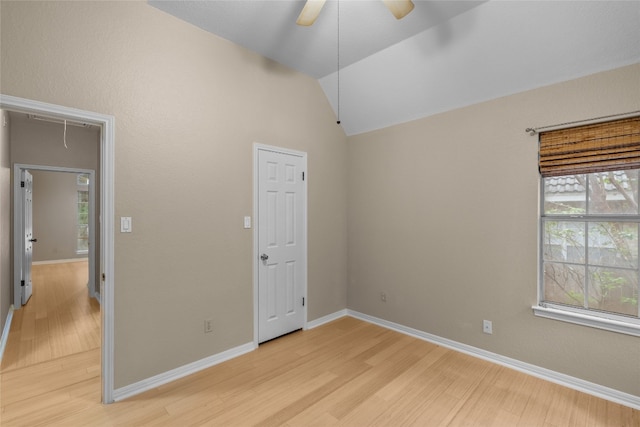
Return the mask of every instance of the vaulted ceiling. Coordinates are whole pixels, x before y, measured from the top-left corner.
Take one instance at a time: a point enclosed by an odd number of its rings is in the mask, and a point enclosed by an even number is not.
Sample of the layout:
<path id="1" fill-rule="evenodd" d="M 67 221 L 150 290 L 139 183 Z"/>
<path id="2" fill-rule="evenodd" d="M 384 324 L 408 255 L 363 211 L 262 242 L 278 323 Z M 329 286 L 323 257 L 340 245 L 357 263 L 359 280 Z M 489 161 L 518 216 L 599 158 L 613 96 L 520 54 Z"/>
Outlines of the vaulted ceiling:
<path id="1" fill-rule="evenodd" d="M 380 0 L 329 0 L 312 27 L 300 27 L 294 23 L 305 1 L 267 1 L 263 0 L 191 1 L 150 0 L 151 5 L 199 27 L 317 79 L 348 135 L 358 134 L 488 100 L 622 66 L 640 62 L 640 1 L 429 1 L 413 0 L 416 8 L 402 20 L 396 20 Z"/>

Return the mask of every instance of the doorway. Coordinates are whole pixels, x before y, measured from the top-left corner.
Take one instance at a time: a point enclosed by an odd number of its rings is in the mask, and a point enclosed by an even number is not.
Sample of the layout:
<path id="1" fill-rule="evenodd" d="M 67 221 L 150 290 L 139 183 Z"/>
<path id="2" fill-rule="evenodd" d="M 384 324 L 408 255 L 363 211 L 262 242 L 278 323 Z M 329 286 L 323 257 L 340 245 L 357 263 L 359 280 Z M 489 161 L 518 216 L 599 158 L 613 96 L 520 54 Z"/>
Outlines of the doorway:
<path id="1" fill-rule="evenodd" d="M 100 300 L 100 292 L 96 285 L 96 266 L 95 171 L 88 169 L 79 169 L 38 165 L 17 164 L 14 167 L 14 237 L 14 271 L 14 309 L 25 305 L 31 295 L 32 284 L 31 275 L 34 245 L 38 245 L 38 236 L 33 234 L 34 223 L 33 204 L 34 186 L 42 188 L 47 183 L 49 191 L 55 192 L 54 200 L 58 203 L 45 205 L 36 216 L 35 222 L 41 224 L 40 232 L 48 230 L 49 239 L 41 240 L 39 245 L 47 245 L 46 255 L 35 260 L 68 260 L 86 255 L 88 266 L 87 288 L 90 296 Z M 55 215 L 61 206 L 60 200 L 65 211 L 60 215 Z M 41 203 L 44 195 L 41 190 L 39 199 L 36 204 Z M 59 245 L 52 244 L 61 240 L 63 244 Z M 78 212 L 86 208 L 86 213 Z"/>
<path id="2" fill-rule="evenodd" d="M 97 113 L 5 95 L 0 95 L 0 109 L 12 112 L 33 114 L 60 121 L 72 120 L 91 124 L 100 127 L 100 202 L 99 214 L 101 219 L 99 225 L 95 228 L 99 235 L 100 255 L 99 264 L 100 278 L 99 291 L 101 303 L 101 351 L 101 378 L 102 382 L 101 393 L 103 403 L 113 403 L 113 374 L 114 370 L 113 363 L 114 355 L 113 351 L 114 307 L 114 191 L 114 137 L 115 121 L 114 117 Z"/>
<path id="3" fill-rule="evenodd" d="M 254 216 L 255 220 L 254 237 L 254 340 L 256 345 L 305 327 L 307 316 L 307 208 L 306 153 L 274 147 L 255 144 L 254 149 Z"/>

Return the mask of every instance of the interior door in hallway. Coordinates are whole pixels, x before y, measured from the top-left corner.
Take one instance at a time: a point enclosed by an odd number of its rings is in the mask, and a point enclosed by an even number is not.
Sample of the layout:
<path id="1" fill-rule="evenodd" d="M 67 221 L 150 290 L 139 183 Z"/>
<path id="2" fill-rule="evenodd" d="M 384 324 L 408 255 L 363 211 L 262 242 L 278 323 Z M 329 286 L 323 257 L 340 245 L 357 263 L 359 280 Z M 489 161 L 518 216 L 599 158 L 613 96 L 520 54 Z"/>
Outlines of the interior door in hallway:
<path id="1" fill-rule="evenodd" d="M 22 295 L 21 302 L 24 306 L 28 301 L 32 294 L 32 279 L 31 275 L 32 265 L 32 250 L 33 244 L 36 240 L 33 237 L 33 217 L 32 213 L 33 195 L 33 179 L 31 174 L 26 170 L 22 170 L 21 178 L 22 200 L 23 208 L 22 212 L 24 216 L 23 221 L 23 246 L 22 257 L 23 255 L 21 285 Z"/>
<path id="2" fill-rule="evenodd" d="M 259 149 L 258 154 L 258 257 L 258 341 L 263 342 L 302 328 L 305 322 L 306 274 L 306 184 L 304 174 L 306 160 L 304 156 Z"/>

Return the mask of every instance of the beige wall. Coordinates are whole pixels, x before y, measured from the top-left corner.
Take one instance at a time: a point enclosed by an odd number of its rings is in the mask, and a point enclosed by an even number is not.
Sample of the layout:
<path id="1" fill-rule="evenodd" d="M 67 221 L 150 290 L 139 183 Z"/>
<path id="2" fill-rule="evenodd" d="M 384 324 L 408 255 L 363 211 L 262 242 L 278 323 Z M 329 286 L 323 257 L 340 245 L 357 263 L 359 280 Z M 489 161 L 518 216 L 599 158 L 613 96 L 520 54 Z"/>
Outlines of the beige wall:
<path id="1" fill-rule="evenodd" d="M 0 337 L 2 334 L 10 307 L 13 303 L 11 272 L 11 247 L 10 243 L 11 215 L 11 202 L 10 198 L 11 186 L 10 143 L 10 117 L 7 111 L 0 110 Z"/>
<path id="2" fill-rule="evenodd" d="M 308 152 L 309 235 L 308 320 L 346 308 L 346 139 L 320 87 L 314 79 L 292 71 L 139 2 L 2 2 L 1 85 L 2 93 L 115 116 L 115 216 L 132 216 L 134 233 L 115 235 L 115 388 L 119 388 L 253 340 L 252 230 L 243 230 L 243 216 L 252 214 L 252 149 L 254 141 Z M 214 334 L 203 334 L 204 318 L 214 319 Z"/>
<path id="3" fill-rule="evenodd" d="M 99 176 L 99 155 L 100 133 L 96 126 L 85 128 L 68 125 L 65 140 L 63 124 L 46 122 L 40 120 L 30 119 L 24 114 L 11 113 L 12 117 L 11 136 L 11 162 L 15 163 L 95 170 Z"/>
<path id="4" fill-rule="evenodd" d="M 33 176 L 33 233 L 37 241 L 33 246 L 33 261 L 51 261 L 78 258 L 86 258 L 87 254 L 77 254 L 77 216 L 78 192 L 81 188 L 77 184 L 77 173 L 55 172 L 34 170 L 30 172 Z M 83 190 L 88 191 L 87 185 Z"/>
<path id="5" fill-rule="evenodd" d="M 537 253 L 538 199 L 537 138 L 524 133 L 526 128 L 640 110 L 640 64 L 491 101 L 405 124 L 349 138 L 348 186 L 349 260 L 348 308 L 453 340 L 629 393 L 640 396 L 640 342 L 636 337 L 535 317 L 531 309 L 537 298 Z M 482 334 L 482 319 L 493 320 L 493 335 Z M 387 292 L 387 302 L 380 302 L 380 292 Z"/>

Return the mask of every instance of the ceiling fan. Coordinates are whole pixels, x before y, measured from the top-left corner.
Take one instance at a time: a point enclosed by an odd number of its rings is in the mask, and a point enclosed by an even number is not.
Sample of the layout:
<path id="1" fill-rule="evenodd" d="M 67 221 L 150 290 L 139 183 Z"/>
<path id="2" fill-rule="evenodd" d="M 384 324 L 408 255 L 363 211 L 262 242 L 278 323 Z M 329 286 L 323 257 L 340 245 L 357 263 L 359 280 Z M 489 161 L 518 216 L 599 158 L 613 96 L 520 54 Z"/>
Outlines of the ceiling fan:
<path id="1" fill-rule="evenodd" d="M 307 0 L 304 7 L 299 16 L 296 22 L 298 25 L 305 26 L 311 26 L 315 21 L 319 15 L 321 10 L 324 5 L 326 0 Z M 401 19 L 411 12 L 415 6 L 411 0 L 382 0 L 386 6 L 397 19 Z"/>

